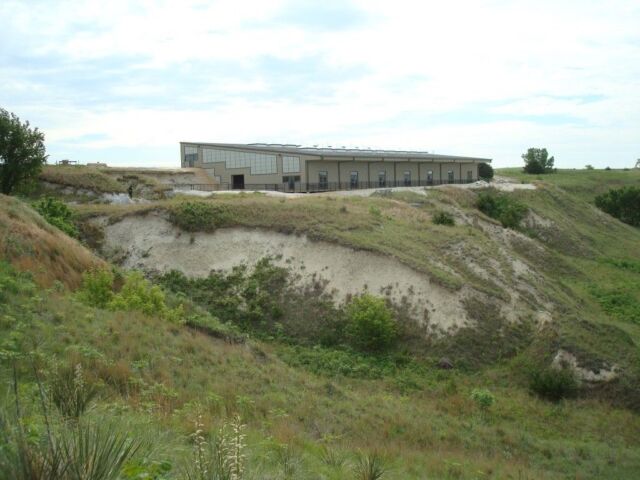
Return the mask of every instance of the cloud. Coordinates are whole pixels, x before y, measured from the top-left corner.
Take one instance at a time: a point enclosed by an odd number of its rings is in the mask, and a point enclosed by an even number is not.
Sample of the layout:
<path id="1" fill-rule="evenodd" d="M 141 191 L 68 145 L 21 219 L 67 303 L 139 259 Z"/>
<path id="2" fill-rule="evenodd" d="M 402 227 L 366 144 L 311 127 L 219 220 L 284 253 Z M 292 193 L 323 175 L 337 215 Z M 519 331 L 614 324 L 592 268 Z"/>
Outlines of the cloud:
<path id="1" fill-rule="evenodd" d="M 5 19 L 0 35 L 0 104 L 44 129 L 51 158 L 69 157 L 84 161 L 177 164 L 177 142 L 184 140 L 255 142 L 260 141 L 425 149 L 448 153 L 493 157 L 498 165 L 519 164 L 519 154 L 530 146 L 547 146 L 561 166 L 625 166 L 631 164 L 640 153 L 640 5 L 631 1 L 538 1 L 438 2 L 358 0 L 352 2 L 276 1 L 167 1 L 56 2 L 54 12 L 50 2 L 5 0 L 0 6 L 0 18 Z"/>

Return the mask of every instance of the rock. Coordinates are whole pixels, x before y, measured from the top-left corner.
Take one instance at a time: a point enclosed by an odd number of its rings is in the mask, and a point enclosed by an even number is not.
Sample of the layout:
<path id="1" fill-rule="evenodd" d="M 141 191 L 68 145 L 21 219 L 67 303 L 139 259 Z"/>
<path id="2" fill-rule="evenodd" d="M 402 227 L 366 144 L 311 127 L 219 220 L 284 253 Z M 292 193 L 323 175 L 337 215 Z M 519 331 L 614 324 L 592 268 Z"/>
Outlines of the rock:
<path id="1" fill-rule="evenodd" d="M 445 370 L 453 369 L 454 367 L 453 363 L 450 359 L 446 357 L 442 357 L 438 362 L 437 366 L 441 369 L 447 369 Z"/>

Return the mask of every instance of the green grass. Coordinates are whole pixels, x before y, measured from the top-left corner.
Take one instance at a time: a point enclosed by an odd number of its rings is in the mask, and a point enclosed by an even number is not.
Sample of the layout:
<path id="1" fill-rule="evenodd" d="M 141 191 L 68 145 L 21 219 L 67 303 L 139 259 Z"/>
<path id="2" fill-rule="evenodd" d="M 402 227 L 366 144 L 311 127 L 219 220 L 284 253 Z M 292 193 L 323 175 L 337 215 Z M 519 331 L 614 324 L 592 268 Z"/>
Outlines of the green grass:
<path id="1" fill-rule="evenodd" d="M 496 175 L 510 177 L 527 183 L 536 182 L 542 182 L 557 186 L 580 200 L 592 203 L 597 195 L 604 193 L 610 189 L 630 185 L 640 185 L 640 170 L 636 169 L 623 170 L 619 169 L 605 170 L 599 169 L 587 170 L 559 169 L 554 173 L 539 175 L 526 174 L 519 168 L 505 168 L 496 170 Z"/>
<path id="2" fill-rule="evenodd" d="M 591 205 L 590 189 L 607 188 L 608 174 L 625 175 L 631 172 L 590 171 L 585 186 L 563 171 L 542 178 L 537 191 L 521 190 L 508 195 L 528 208 L 524 223 L 504 237 L 489 233 L 489 229 L 505 233 L 498 223 L 475 210 L 476 192 L 454 189 L 433 189 L 425 196 L 405 193 L 377 198 L 328 198 L 312 196 L 288 201 L 257 195 L 222 196 L 209 200 L 177 199 L 133 206 L 82 205 L 74 207 L 79 219 L 106 216 L 113 222 L 124 216 L 157 212 L 190 230 L 208 230 L 231 226 L 277 229 L 391 256 L 455 291 L 470 285 L 492 299 L 470 304 L 479 327 L 463 329 L 442 343 L 423 345 L 424 355 L 367 355 L 342 349 L 300 344 L 250 331 L 241 336 L 211 316 L 201 315 L 194 322 L 176 323 L 135 311 L 112 311 L 88 307 L 67 291 L 37 289 L 29 278 L 0 263 L 0 380 L 11 386 L 10 354 L 37 351 L 40 357 L 68 365 L 80 364 L 101 389 L 90 416 L 107 419 L 120 416 L 123 422 L 152 429 L 165 447 L 148 460 L 174 464 L 170 478 L 177 478 L 177 466 L 191 459 L 193 423 L 199 413 L 209 434 L 238 412 L 246 423 L 248 468 L 260 478 L 277 478 L 294 469 L 294 478 L 353 478 L 352 466 L 364 455 L 380 454 L 390 468 L 382 479 L 455 478 L 635 478 L 640 468 L 640 401 L 640 326 L 628 312 L 640 305 L 640 231 L 611 218 Z M 531 365 L 548 365 L 559 348 L 573 353 L 581 365 L 594 369 L 616 366 L 621 374 L 618 380 L 579 392 L 578 398 L 554 403 L 534 397 L 528 389 Z M 509 324 L 494 307 L 508 296 L 516 278 L 506 266 L 513 256 L 537 271 L 530 307 L 532 314 L 546 301 L 554 306 L 551 323 L 540 326 L 533 323 Z M 38 405 L 29 364 L 21 360 L 19 371 L 26 405 Z M 437 370 L 435 359 L 457 350 L 455 371 Z M 432 214 L 448 211 L 456 217 L 456 226 L 433 225 Z M 489 406 L 479 406 L 471 396 L 480 390 L 495 399 Z M 491 272 L 489 278 L 479 277 L 468 265 L 471 259 Z M 27 214 L 12 204 L 3 221 Z M 0 399 L 11 405 L 11 388 L 3 388 Z M 42 429 L 42 419 L 35 415 L 34 427 Z M 348 459 L 346 463 L 330 460 L 336 456 Z M 611 292 L 624 295 L 622 303 Z M 179 217 L 188 208 L 189 218 Z"/>
<path id="3" fill-rule="evenodd" d="M 174 467 L 171 478 L 177 478 L 178 466 L 190 460 L 192 447 L 189 440 L 195 417 L 200 414 L 206 432 L 212 431 L 233 414 L 240 413 L 247 428 L 248 469 L 269 478 L 282 473 L 289 459 L 296 464 L 296 478 L 315 478 L 319 472 L 330 478 L 350 478 L 350 466 L 333 467 L 322 461 L 321 448 L 328 445 L 355 464 L 359 452 L 378 452 L 391 468 L 383 479 L 456 478 L 561 478 L 578 475 L 582 478 L 631 478 L 640 466 L 638 431 L 640 420 L 636 414 L 587 399 L 554 404 L 537 399 L 505 377 L 511 375 L 503 367 L 472 375 L 439 371 L 428 365 L 408 365 L 388 370 L 381 363 L 377 375 L 344 374 L 329 367 L 317 368 L 317 350 L 256 341 L 236 346 L 188 328 L 135 312 L 114 312 L 86 307 L 66 293 L 38 291 L 27 275 L 19 275 L 2 263 L 0 272 L 6 296 L 0 307 L 3 352 L 22 351 L 37 337 L 37 351 L 42 358 L 70 364 L 83 364 L 87 382 L 103 385 L 88 418 L 103 420 L 120 418 L 121 425 L 143 426 L 130 432 L 155 432 L 153 437 L 163 439 L 161 450 L 149 454 L 148 462 L 167 462 Z M 38 403 L 28 362 L 18 361 L 24 408 Z M 481 411 L 471 396 L 474 389 L 488 389 L 496 402 Z M 10 383 L 11 369 L 2 364 L 0 378 Z M 287 460 L 276 454 L 284 444 L 290 452 Z M 4 404 L 12 403 L 10 390 L 3 389 Z M 348 366 L 352 358 L 331 360 Z M 43 428 L 37 415 L 32 421 L 35 428 Z M 367 360 L 360 358 L 363 370 L 368 373 Z"/>

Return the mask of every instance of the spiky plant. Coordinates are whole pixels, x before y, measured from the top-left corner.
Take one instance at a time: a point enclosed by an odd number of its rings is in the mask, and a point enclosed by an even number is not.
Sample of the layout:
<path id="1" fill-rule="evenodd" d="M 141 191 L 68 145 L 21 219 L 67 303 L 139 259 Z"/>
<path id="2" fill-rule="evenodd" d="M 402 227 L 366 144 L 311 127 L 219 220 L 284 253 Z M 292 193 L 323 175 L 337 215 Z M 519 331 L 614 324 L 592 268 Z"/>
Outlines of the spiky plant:
<path id="1" fill-rule="evenodd" d="M 69 464 L 64 480 L 114 480 L 118 478 L 125 463 L 132 459 L 143 446 L 141 441 L 130 438 L 126 433 L 111 425 L 106 426 L 86 424 L 80 424 L 66 430 L 62 439 L 65 455 Z"/>
<path id="2" fill-rule="evenodd" d="M 53 379 L 50 384 L 50 391 L 51 399 L 62 415 L 66 418 L 77 420 L 89 407 L 91 403 L 96 396 L 98 391 L 95 385 L 86 381 L 82 367 L 79 363 L 72 368 L 69 367 L 54 371 Z"/>
<path id="3" fill-rule="evenodd" d="M 388 470 L 382 457 L 376 452 L 375 452 L 364 455 L 359 455 L 356 463 L 354 469 L 355 476 L 357 480 L 380 480 Z"/>

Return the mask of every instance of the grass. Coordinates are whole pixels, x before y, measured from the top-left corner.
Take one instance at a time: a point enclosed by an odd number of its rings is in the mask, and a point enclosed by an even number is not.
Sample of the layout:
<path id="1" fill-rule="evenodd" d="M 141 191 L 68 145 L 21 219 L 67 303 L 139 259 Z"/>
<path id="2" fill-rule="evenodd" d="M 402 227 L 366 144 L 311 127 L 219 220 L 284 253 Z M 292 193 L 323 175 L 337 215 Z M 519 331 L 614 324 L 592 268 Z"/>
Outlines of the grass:
<path id="1" fill-rule="evenodd" d="M 529 217 L 514 231 L 503 237 L 502 227 L 475 209 L 476 193 L 452 188 L 430 190 L 427 195 L 404 194 L 372 199 L 311 197 L 288 201 L 250 194 L 197 201 L 188 225 L 198 230 L 201 215 L 208 230 L 229 226 L 271 228 L 391 255 L 454 290 L 471 285 L 495 299 L 509 294 L 517 278 L 505 267 L 513 256 L 535 269 L 538 275 L 530 310 L 535 313 L 541 301 L 554 304 L 552 323 L 512 326 L 492 307 L 497 301 L 470 303 L 479 327 L 464 329 L 448 340 L 462 351 L 460 359 L 473 367 L 442 371 L 433 367 L 442 347 L 435 342 L 423 357 L 375 356 L 248 335 L 226 335 L 217 319 L 202 314 L 194 323 L 181 324 L 137 311 L 111 311 L 84 305 L 69 291 L 38 289 L 31 276 L 0 264 L 0 381 L 11 386 L 11 358 L 32 351 L 50 368 L 49 360 L 82 367 L 87 382 L 101 387 L 87 416 L 102 419 L 121 417 L 134 431 L 152 429 L 165 447 L 144 461 L 174 465 L 167 478 L 180 478 L 177 466 L 192 460 L 194 420 L 199 417 L 206 438 L 239 413 L 246 428 L 246 469 L 259 478 L 352 478 L 359 459 L 369 459 L 369 467 L 385 458 L 383 479 L 453 478 L 635 478 L 640 468 L 638 383 L 640 368 L 640 325 L 623 315 L 612 313 L 595 292 L 604 288 L 628 293 L 632 306 L 640 293 L 631 287 L 640 280 L 640 232 L 596 210 L 582 192 L 566 191 L 544 177 L 537 191 L 516 191 L 509 195 L 529 208 Z M 47 261 L 50 246 L 63 242 L 56 230 L 20 202 L 2 196 L 0 244 L 5 260 L 13 261 L 15 244 L 27 244 L 16 266 L 53 280 L 80 275 L 84 265 L 70 260 L 86 251 L 70 240 L 55 261 L 67 263 L 67 273 Z M 576 356 L 580 364 L 595 369 L 617 366 L 622 374 L 617 380 L 558 403 L 542 400 L 529 392 L 529 365 L 548 364 L 560 347 Z M 169 218 L 185 206 L 185 198 L 127 207 L 82 204 L 74 209 L 81 220 L 104 215 L 114 222 L 123 216 L 158 212 Z M 37 404 L 37 391 L 27 363 L 20 359 L 18 368 L 25 405 Z M 456 226 L 433 225 L 432 214 L 445 210 L 456 217 Z M 472 392 L 485 392 L 493 398 L 490 408 L 480 408 Z M 473 261 L 493 272 L 489 279 L 478 277 L 468 265 Z M 11 405 L 10 388 L 0 390 L 0 404 Z M 43 419 L 34 415 L 33 428 L 43 429 Z"/>
<path id="2" fill-rule="evenodd" d="M 84 189 L 99 193 L 122 193 L 126 192 L 126 186 L 115 179 L 111 176 L 103 172 L 100 168 L 83 166 L 45 166 L 40 175 L 40 180 L 51 183 L 71 187 L 75 189 Z"/>
<path id="3" fill-rule="evenodd" d="M 578 400 L 553 404 L 533 398 L 525 388 L 505 381 L 504 368 L 471 375 L 422 368 L 411 389 L 398 380 L 398 372 L 373 378 L 318 375 L 280 360 L 279 344 L 252 340 L 246 345 L 229 344 L 193 330 L 135 312 L 112 312 L 83 306 L 67 294 L 40 291 L 34 303 L 32 280 L 4 268 L 3 277 L 13 278 L 19 285 L 1 307 L 3 338 L 28 344 L 32 338 L 39 338 L 38 351 L 46 358 L 56 358 L 82 364 L 87 381 L 105 385 L 89 418 L 109 418 L 116 414 L 133 425 L 152 424 L 166 441 L 164 450 L 150 460 L 179 465 L 191 458 L 189 438 L 195 417 L 199 414 L 206 435 L 238 412 L 246 425 L 247 469 L 268 478 L 283 470 L 283 462 L 268 460 L 286 444 L 295 452 L 296 478 L 314 478 L 311 472 L 323 473 L 330 478 L 348 478 L 362 451 L 373 460 L 375 454 L 386 457 L 384 479 L 441 478 L 476 478 L 480 473 L 489 478 L 562 478 L 575 475 L 585 478 L 632 478 L 640 463 L 637 433 L 640 423 L 638 415 L 594 401 Z M 480 419 L 471 394 L 475 388 L 489 388 L 496 402 Z M 321 445 L 328 445 L 349 460 L 344 466 L 332 467 L 320 458 Z M 29 369 L 21 363 L 20 376 L 29 384 Z M 10 369 L 0 368 L 0 378 L 10 379 Z M 33 390 L 25 388 L 25 404 Z M 5 402 L 12 401 L 4 389 Z"/>
<path id="4" fill-rule="evenodd" d="M 71 287 L 78 287 L 81 281 L 82 272 L 93 267 L 104 265 L 104 262 L 82 246 L 75 240 L 67 236 L 55 227 L 51 225 L 33 210 L 21 201 L 11 197 L 0 195 L 0 258 L 8 261 L 18 269 L 32 272 L 39 285 L 49 287 L 57 281 Z"/>
<path id="5" fill-rule="evenodd" d="M 525 174 L 521 168 L 504 168 L 495 171 L 496 175 L 510 177 L 528 183 L 541 182 L 556 186 L 575 197 L 586 202 L 592 203 L 595 197 L 611 189 L 629 185 L 640 185 L 640 170 L 636 169 L 623 170 L 619 169 L 606 170 L 600 169 L 587 170 L 579 169 L 559 169 L 554 173 L 541 175 Z"/>

